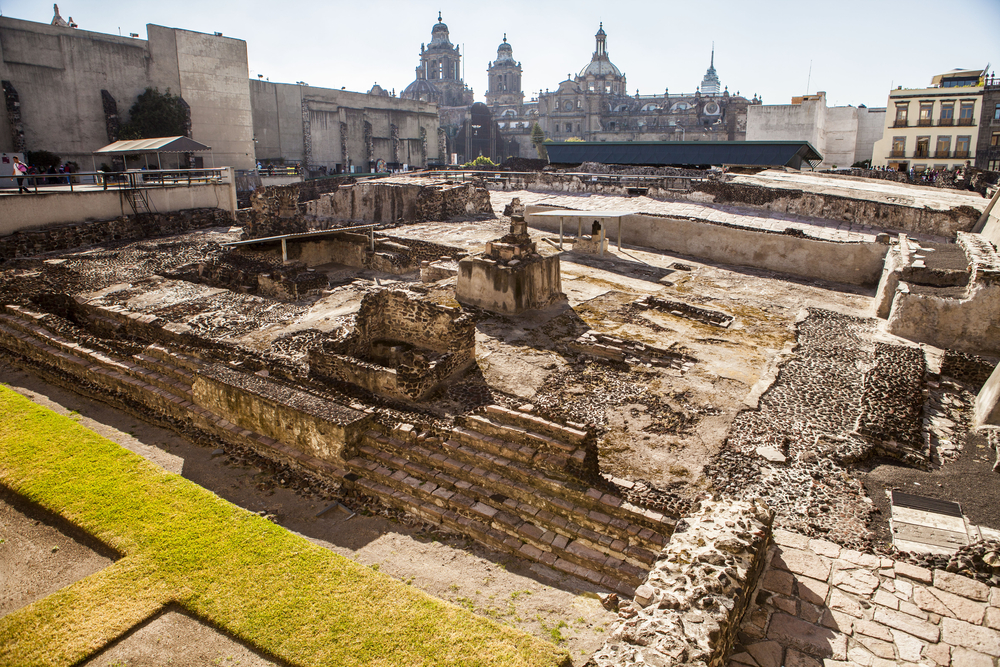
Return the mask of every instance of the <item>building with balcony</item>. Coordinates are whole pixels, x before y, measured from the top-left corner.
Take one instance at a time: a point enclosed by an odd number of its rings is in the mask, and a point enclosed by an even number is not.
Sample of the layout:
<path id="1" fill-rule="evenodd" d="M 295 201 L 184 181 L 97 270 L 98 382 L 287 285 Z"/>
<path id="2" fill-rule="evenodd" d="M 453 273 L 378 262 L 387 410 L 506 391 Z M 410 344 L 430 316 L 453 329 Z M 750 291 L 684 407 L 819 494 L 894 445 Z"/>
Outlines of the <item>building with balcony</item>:
<path id="1" fill-rule="evenodd" d="M 979 126 L 980 130 L 976 150 L 976 158 L 974 163 L 977 168 L 992 171 L 1000 171 L 1000 81 L 992 75 L 984 81 L 982 106 L 983 116 Z"/>
<path id="2" fill-rule="evenodd" d="M 887 104 L 886 122 L 881 139 L 873 147 L 872 165 L 901 171 L 943 170 L 975 164 L 980 138 L 980 128 L 984 121 L 983 95 L 986 82 L 984 70 L 956 70 L 934 76 L 929 87 L 917 89 L 898 88 L 890 92 Z"/>

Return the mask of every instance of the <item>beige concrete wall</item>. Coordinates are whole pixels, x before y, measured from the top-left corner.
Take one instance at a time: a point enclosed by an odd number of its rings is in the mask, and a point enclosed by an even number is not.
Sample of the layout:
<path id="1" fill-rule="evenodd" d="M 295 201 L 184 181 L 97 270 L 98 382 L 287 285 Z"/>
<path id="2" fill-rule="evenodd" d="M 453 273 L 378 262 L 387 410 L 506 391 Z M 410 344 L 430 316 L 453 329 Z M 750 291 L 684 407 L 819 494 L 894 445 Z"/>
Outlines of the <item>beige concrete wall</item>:
<path id="1" fill-rule="evenodd" d="M 253 168 L 253 143 L 245 41 L 153 25 L 147 25 L 149 41 L 0 17 L 0 79 L 11 81 L 20 98 L 27 150 L 48 150 L 59 155 L 63 161 L 77 161 L 85 170 L 93 167 L 91 152 L 109 143 L 101 91 L 106 88 L 116 100 L 120 120 L 124 122 L 138 95 L 150 86 L 182 96 L 191 108 L 193 138 L 214 147 L 212 158 L 205 154 L 205 166 L 229 166 Z M 10 123 L 5 110 L 0 118 L 1 147 L 10 144 Z"/>
<path id="2" fill-rule="evenodd" d="M 874 243 L 836 243 L 811 238 L 763 232 L 691 220 L 639 214 L 624 217 L 622 227 L 622 240 L 626 244 L 658 249 L 731 265 L 753 267 L 812 279 L 874 287 L 878 284 L 888 246 Z M 559 232 L 559 219 L 545 217 L 532 217 L 533 213 L 554 208 L 529 205 L 526 209 L 526 219 L 532 227 Z M 608 236 L 612 243 L 616 243 L 617 225 L 610 225 Z"/>
<path id="3" fill-rule="evenodd" d="M 79 190 L 75 192 L 44 193 L 18 196 L 0 196 L 0 236 L 10 234 L 21 230 L 38 229 L 49 225 L 111 219 L 124 215 L 133 215 L 133 210 L 118 190 Z M 201 208 L 218 208 L 228 211 L 235 219 L 236 201 L 235 186 L 231 179 L 227 183 L 175 186 L 147 190 L 150 207 L 154 212 L 170 212 Z"/>
<path id="4" fill-rule="evenodd" d="M 338 165 L 352 165 L 367 171 L 367 148 L 365 144 L 364 125 L 366 121 L 372 125 L 372 160 L 382 159 L 393 163 L 392 140 L 392 125 L 398 127 L 398 161 L 417 167 L 425 166 L 427 160 L 437 160 L 439 119 L 436 105 L 418 101 L 292 84 L 250 81 L 254 136 L 257 140 L 257 155 L 261 160 L 283 158 L 287 161 L 305 161 L 307 143 L 311 150 L 310 168 L 325 166 L 331 171 Z M 341 122 L 347 125 L 347 155 L 342 151 Z M 421 128 L 425 131 L 427 156 L 423 155 Z"/>
<path id="5" fill-rule="evenodd" d="M 907 339 L 928 343 L 937 347 L 955 349 L 974 354 L 993 356 L 1000 355 L 1000 285 L 984 284 L 974 287 L 966 298 L 948 298 L 911 291 L 906 283 L 900 283 L 896 289 L 887 326 L 889 332 Z"/>
<path id="6" fill-rule="evenodd" d="M 886 108 L 857 108 L 857 114 L 858 122 L 854 161 L 859 162 L 872 159 L 874 144 L 882 138 L 885 125 Z"/>
<path id="7" fill-rule="evenodd" d="M 1000 426 L 1000 365 L 997 366 L 978 394 L 976 399 L 974 417 L 974 426 L 981 426 L 986 424 Z"/>

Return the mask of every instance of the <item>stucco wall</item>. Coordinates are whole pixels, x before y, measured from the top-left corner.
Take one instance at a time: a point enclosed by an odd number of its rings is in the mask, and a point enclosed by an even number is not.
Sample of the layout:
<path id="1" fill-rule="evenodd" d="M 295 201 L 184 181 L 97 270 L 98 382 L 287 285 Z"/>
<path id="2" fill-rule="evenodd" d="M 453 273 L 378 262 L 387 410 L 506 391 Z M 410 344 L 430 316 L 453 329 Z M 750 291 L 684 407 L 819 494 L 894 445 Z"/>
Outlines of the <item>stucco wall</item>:
<path id="1" fill-rule="evenodd" d="M 881 275 L 884 258 L 890 246 L 876 243 L 837 243 L 804 237 L 758 231 L 699 221 L 639 214 L 623 217 L 622 240 L 626 244 L 658 249 L 732 265 L 753 267 L 813 279 L 866 286 L 876 286 Z M 526 219 L 533 227 L 558 232 L 559 220 L 547 217 L 533 217 L 533 213 L 555 209 L 541 206 L 526 206 Z M 617 229 L 615 225 L 609 231 L 609 238 L 614 244 Z"/>
<path id="2" fill-rule="evenodd" d="M 192 138 L 213 147 L 213 157 L 205 156 L 205 166 L 231 166 L 241 169 L 252 169 L 254 153 L 249 99 L 246 43 L 240 40 L 147 24 L 148 41 L 0 17 L 0 79 L 11 81 L 20 98 L 27 150 L 49 150 L 86 168 L 92 167 L 91 153 L 109 142 L 101 90 L 108 90 L 117 103 L 118 118 L 124 122 L 135 99 L 149 86 L 180 95 L 191 106 Z M 4 112 L 0 134 L 10 146 L 10 124 Z"/>
<path id="3" fill-rule="evenodd" d="M 886 108 L 857 108 L 857 115 L 858 120 L 857 129 L 857 135 L 855 149 L 855 162 L 859 162 L 872 159 L 874 144 L 882 138 L 885 126 Z"/>
<path id="4" fill-rule="evenodd" d="M 353 165 L 364 171 L 368 170 L 364 122 L 371 123 L 372 160 L 383 159 L 389 163 L 396 161 L 418 167 L 438 158 L 437 134 L 439 123 L 436 105 L 423 102 L 294 84 L 285 84 L 250 80 L 250 92 L 253 111 L 253 129 L 257 142 L 257 155 L 262 159 L 283 158 L 287 161 L 306 161 L 308 156 L 311 169 L 326 166 L 331 172 L 338 165 Z M 346 157 L 343 150 L 341 123 L 346 123 Z M 393 125 L 396 129 L 398 140 L 397 155 L 393 154 Z M 421 127 L 426 135 L 426 160 L 423 154 Z"/>

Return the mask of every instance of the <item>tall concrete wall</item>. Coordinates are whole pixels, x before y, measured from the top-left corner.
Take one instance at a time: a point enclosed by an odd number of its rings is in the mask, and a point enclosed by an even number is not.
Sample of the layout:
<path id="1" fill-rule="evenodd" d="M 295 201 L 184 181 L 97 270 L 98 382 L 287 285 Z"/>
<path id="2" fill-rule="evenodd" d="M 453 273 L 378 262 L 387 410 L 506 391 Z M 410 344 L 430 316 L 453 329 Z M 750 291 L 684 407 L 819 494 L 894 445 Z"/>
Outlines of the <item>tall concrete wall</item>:
<path id="1" fill-rule="evenodd" d="M 871 158 L 874 143 L 881 138 L 885 117 L 885 109 L 861 109 L 850 106 L 844 107 L 828 107 L 825 92 L 820 92 L 798 104 L 780 105 L 750 105 L 747 114 L 747 141 L 807 140 L 818 150 L 824 159 L 817 168 L 848 167 L 856 162 Z"/>
<path id="2" fill-rule="evenodd" d="M 101 91 L 106 89 L 116 102 L 119 119 L 124 122 L 134 101 L 148 86 L 182 96 L 191 108 L 192 137 L 213 147 L 214 166 L 253 167 L 253 144 L 245 41 L 152 25 L 147 25 L 148 41 L 0 17 L 0 75 L 18 94 L 27 150 L 49 150 L 66 161 L 73 160 L 89 169 L 92 151 L 110 143 Z M 13 149 L 11 120 L 4 110 L 0 132 L 0 149 Z M 205 166 L 211 166 L 212 159 L 205 155 Z"/>
<path id="3" fill-rule="evenodd" d="M 753 267 L 806 278 L 873 287 L 878 284 L 888 246 L 877 243 L 836 243 L 813 238 L 766 232 L 694 220 L 638 214 L 624 217 L 622 224 L 622 241 L 626 244 L 663 250 L 731 265 Z M 526 206 L 526 220 L 534 227 L 554 232 L 559 230 L 559 219 L 548 217 L 533 217 L 533 213 L 555 209 L 549 206 Z M 613 225 L 608 234 L 610 241 L 616 242 L 617 227 Z"/>
<path id="4" fill-rule="evenodd" d="M 257 143 L 257 156 L 263 160 L 282 158 L 287 161 L 303 162 L 313 169 L 324 166 L 332 173 L 339 167 L 346 172 L 352 164 L 360 171 L 369 171 L 369 163 L 379 159 L 419 167 L 439 158 L 437 137 L 439 121 L 436 105 L 418 101 L 292 84 L 250 81 L 250 96 L 253 113 L 253 130 Z M 370 147 L 365 123 L 370 124 Z"/>

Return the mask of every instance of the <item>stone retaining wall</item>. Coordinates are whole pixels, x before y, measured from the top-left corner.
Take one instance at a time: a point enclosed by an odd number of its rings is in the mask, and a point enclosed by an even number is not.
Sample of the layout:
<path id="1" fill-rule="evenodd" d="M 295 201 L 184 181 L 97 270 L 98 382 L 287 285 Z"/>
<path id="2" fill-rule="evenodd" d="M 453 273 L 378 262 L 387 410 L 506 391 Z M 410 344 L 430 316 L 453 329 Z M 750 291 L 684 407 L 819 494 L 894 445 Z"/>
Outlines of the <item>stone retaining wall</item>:
<path id="1" fill-rule="evenodd" d="M 716 667 L 725 663 L 764 564 L 774 513 L 758 501 L 703 501 L 699 510 L 682 520 L 643 584 L 636 591 L 634 601 L 620 606 L 619 620 L 604 646 L 596 652 L 589 664 L 593 667 L 615 667 L 638 664 L 659 665 L 704 665 Z"/>
<path id="2" fill-rule="evenodd" d="M 27 257 L 49 252 L 66 250 L 97 244 L 180 234 L 189 230 L 220 226 L 229 226 L 232 221 L 227 211 L 214 208 L 199 208 L 175 212 L 146 214 L 139 216 L 121 216 L 110 220 L 52 225 L 42 229 L 17 231 L 9 235 L 0 237 L 0 262 L 17 257 Z"/>
<path id="3" fill-rule="evenodd" d="M 194 381 L 192 389 L 196 404 L 249 431 L 255 431 L 324 461 L 337 463 L 360 439 L 362 435 L 370 426 L 370 418 L 365 413 L 274 382 L 260 376 L 241 373 L 220 365 L 206 366 Z"/>

